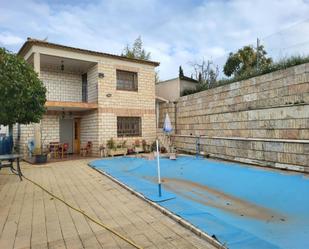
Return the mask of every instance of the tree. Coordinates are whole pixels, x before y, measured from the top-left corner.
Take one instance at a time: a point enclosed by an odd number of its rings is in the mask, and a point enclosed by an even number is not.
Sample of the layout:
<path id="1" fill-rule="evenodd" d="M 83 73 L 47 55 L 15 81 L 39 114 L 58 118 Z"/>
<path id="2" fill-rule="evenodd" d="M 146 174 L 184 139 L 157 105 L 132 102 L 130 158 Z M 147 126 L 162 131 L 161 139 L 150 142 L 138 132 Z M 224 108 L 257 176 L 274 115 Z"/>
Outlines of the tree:
<path id="1" fill-rule="evenodd" d="M 139 36 L 134 42 L 132 46 L 128 45 L 125 47 L 121 55 L 129 58 L 139 59 L 146 60 L 150 60 L 150 56 L 151 56 L 150 52 L 146 52 L 144 48 L 143 47 L 141 36 Z"/>
<path id="2" fill-rule="evenodd" d="M 179 75 L 180 79 L 182 77 L 184 77 L 184 73 L 182 67 L 183 66 L 179 66 Z"/>
<path id="3" fill-rule="evenodd" d="M 266 57 L 267 52 L 265 51 L 263 46 L 259 45 L 256 50 L 251 46 L 245 46 L 237 51 L 237 53 L 230 53 L 228 58 L 224 66 L 224 74 L 227 76 L 231 76 L 233 75 L 237 77 L 245 74 L 249 74 L 255 71 L 262 70 L 266 68 L 272 64 L 272 59 Z"/>
<path id="4" fill-rule="evenodd" d="M 5 48 L 0 48 L 0 120 L 0 124 L 11 126 L 16 123 L 23 124 L 28 124 L 32 122 L 38 123 L 45 112 L 45 108 L 44 105 L 46 101 L 46 89 L 38 78 L 37 74 L 31 66 L 23 59 L 9 52 Z"/>
<path id="5" fill-rule="evenodd" d="M 193 66 L 194 74 L 194 78 L 198 81 L 197 90 L 198 91 L 202 91 L 210 88 L 216 85 L 219 72 L 218 66 L 215 66 L 213 62 L 209 60 L 205 61 L 204 59 L 199 63 L 195 62 L 190 64 Z"/>

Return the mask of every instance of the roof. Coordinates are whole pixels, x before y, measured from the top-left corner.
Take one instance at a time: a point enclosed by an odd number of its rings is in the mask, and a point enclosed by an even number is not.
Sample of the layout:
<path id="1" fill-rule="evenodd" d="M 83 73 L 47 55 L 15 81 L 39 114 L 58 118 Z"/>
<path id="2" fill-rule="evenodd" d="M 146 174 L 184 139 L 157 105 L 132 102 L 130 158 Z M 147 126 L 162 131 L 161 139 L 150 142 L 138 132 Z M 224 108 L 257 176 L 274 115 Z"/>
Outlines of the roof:
<path id="1" fill-rule="evenodd" d="M 101 52 L 84 49 L 73 47 L 63 45 L 55 43 L 48 42 L 44 40 L 35 39 L 31 38 L 27 38 L 27 40 L 23 45 L 18 52 L 18 55 L 23 56 L 33 45 L 37 45 L 46 47 L 59 49 L 76 52 L 93 55 L 106 57 L 113 58 L 121 60 L 134 62 L 138 63 L 151 65 L 155 66 L 155 67 L 160 65 L 160 63 L 158 62 L 139 59 L 130 58 L 123 56 L 117 55 Z"/>
<path id="2" fill-rule="evenodd" d="M 182 80 L 190 81 L 196 83 L 198 83 L 198 81 L 190 77 L 185 76 L 183 75 L 184 76 L 180 76 L 178 77 Z"/>
<path id="3" fill-rule="evenodd" d="M 169 81 L 178 79 L 179 78 L 180 80 L 184 80 L 189 81 L 194 83 L 198 83 L 198 81 L 192 78 L 185 76 L 178 76 L 180 77 L 173 78 L 166 80 L 157 82 L 156 84 L 159 84 L 164 83 Z"/>

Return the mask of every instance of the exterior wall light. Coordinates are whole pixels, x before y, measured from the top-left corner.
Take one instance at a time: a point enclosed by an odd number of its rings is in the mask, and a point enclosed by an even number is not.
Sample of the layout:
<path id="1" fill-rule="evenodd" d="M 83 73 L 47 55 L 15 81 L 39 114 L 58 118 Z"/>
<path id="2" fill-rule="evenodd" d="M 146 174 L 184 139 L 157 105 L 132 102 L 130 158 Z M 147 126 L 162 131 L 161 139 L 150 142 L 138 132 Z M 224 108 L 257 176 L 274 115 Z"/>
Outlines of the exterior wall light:
<path id="1" fill-rule="evenodd" d="M 110 93 L 106 94 L 106 97 L 111 97 L 112 95 L 113 94 Z"/>
<path id="2" fill-rule="evenodd" d="M 104 73 L 98 73 L 98 77 L 100 78 L 104 78 Z"/>

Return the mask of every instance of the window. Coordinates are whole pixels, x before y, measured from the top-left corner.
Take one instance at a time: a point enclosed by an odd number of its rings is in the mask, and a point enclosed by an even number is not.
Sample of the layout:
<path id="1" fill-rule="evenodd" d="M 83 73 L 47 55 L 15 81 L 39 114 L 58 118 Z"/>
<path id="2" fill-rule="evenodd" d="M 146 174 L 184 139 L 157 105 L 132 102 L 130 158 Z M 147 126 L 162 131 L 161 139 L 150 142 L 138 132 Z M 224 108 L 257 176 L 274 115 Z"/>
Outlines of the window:
<path id="1" fill-rule="evenodd" d="M 117 117 L 117 136 L 120 137 L 128 137 L 141 136 L 141 118 L 139 117 Z"/>
<path id="2" fill-rule="evenodd" d="M 138 90 L 137 73 L 135 72 L 131 72 L 119 70 L 116 70 L 117 78 L 117 90 L 136 91 Z"/>

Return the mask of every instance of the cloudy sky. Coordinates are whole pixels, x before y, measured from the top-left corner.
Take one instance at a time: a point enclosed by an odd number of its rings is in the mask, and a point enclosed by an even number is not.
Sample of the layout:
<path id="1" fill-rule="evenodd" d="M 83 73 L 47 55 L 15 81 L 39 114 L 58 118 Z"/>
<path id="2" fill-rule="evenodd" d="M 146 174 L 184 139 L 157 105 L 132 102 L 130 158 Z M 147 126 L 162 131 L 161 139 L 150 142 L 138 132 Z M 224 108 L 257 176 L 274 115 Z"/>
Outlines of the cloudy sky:
<path id="1" fill-rule="evenodd" d="M 39 1 L 35 0 L 0 0 L 0 45 L 14 52 L 18 50 L 27 37 L 42 39 L 47 38 L 51 42 L 117 54 L 121 53 L 124 46 L 128 43 L 131 43 L 141 34 L 146 50 L 151 52 L 152 60 L 161 62 L 159 69 L 161 79 L 175 77 L 178 73 L 178 66 L 182 65 L 186 74 L 191 75 L 191 67 L 189 62 L 199 61 L 204 58 L 220 62 L 224 59 L 228 53 L 244 45 L 254 43 L 257 37 L 270 44 L 270 50 L 275 51 L 277 47 L 281 48 L 280 53 L 286 48 L 294 48 L 309 47 L 309 0 L 193 0 L 189 1 L 181 0 L 176 1 L 160 0 L 96 0 L 92 1 L 72 0 L 68 1 L 62 0 Z"/>

